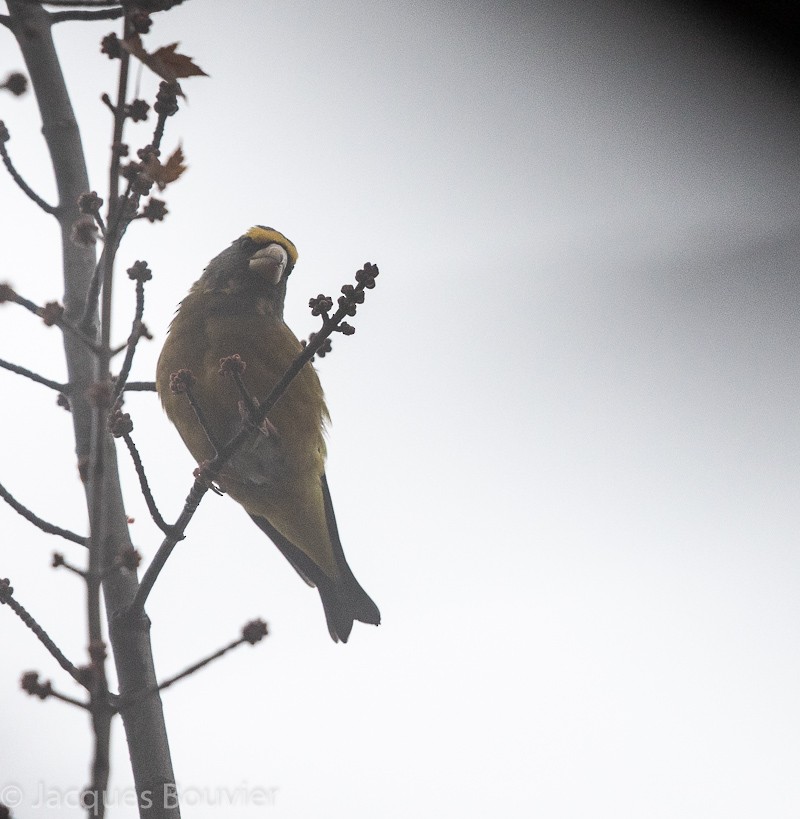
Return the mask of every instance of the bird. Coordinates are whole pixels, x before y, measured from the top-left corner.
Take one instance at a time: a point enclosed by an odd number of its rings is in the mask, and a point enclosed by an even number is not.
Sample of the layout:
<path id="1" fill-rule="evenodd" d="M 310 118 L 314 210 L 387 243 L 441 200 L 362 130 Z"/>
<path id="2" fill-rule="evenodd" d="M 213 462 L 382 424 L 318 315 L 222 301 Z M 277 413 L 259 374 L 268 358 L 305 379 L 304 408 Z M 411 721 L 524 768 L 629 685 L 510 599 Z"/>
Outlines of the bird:
<path id="1" fill-rule="evenodd" d="M 295 245 L 276 229 L 257 224 L 211 260 L 180 305 L 172 321 L 156 366 L 156 386 L 164 411 L 199 465 L 214 458 L 217 444 L 225 444 L 244 426 L 249 428 L 245 440 L 225 464 L 217 479 L 218 487 L 239 503 L 305 581 L 318 589 L 331 639 L 347 643 L 354 621 L 379 625 L 380 611 L 356 579 L 344 555 L 325 471 L 326 449 L 324 434 L 329 417 L 319 377 L 310 362 L 304 365 L 260 425 L 251 420 L 246 408 L 247 394 L 256 400 L 266 397 L 303 348 L 283 318 L 287 281 L 299 257 Z M 202 425 L 187 396 L 172 389 L 176 373 L 188 370 L 191 374 L 191 392 L 204 418 Z M 235 356 L 246 393 L 222 373 L 221 363 Z"/>

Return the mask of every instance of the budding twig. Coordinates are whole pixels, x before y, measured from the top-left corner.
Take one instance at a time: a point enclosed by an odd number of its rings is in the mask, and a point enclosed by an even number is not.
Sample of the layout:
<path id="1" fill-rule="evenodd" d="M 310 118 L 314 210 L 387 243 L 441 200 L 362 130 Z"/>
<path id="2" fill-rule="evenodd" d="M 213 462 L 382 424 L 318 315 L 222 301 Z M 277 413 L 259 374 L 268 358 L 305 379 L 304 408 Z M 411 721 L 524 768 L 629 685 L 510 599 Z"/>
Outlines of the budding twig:
<path id="1" fill-rule="evenodd" d="M 15 168 L 9 155 L 6 146 L 6 142 L 11 138 L 7 128 L 4 123 L 0 120 L 0 156 L 5 166 L 13 180 L 24 193 L 45 212 L 51 215 L 55 215 L 57 211 L 56 207 L 48 203 L 37 194 L 25 181 Z"/>
<path id="2" fill-rule="evenodd" d="M 168 536 L 173 530 L 161 516 L 154 499 L 139 452 L 130 434 L 133 429 L 133 423 L 128 413 L 123 413 L 118 402 L 114 409 L 109 416 L 108 422 L 109 430 L 114 437 L 123 439 L 133 462 L 139 480 L 142 493 L 151 516 L 156 525 Z M 180 534 L 179 539 L 184 537 Z"/>
<path id="3" fill-rule="evenodd" d="M 69 11 L 53 12 L 49 15 L 52 23 L 57 23 L 67 21 L 84 21 L 107 20 L 113 20 L 123 16 L 125 12 L 124 8 L 110 8 L 94 10 L 81 10 L 77 9 Z"/>
<path id="4" fill-rule="evenodd" d="M 125 384 L 124 391 L 127 392 L 132 392 L 136 391 L 143 392 L 147 391 L 152 392 L 156 392 L 156 387 L 155 382 L 150 381 L 146 382 L 139 381 L 134 383 L 130 381 Z"/>
<path id="5" fill-rule="evenodd" d="M 52 568 L 63 568 L 79 576 L 85 580 L 87 577 L 87 571 L 80 569 L 67 561 L 63 554 L 57 552 L 53 554 L 52 563 Z"/>
<path id="6" fill-rule="evenodd" d="M 124 389 L 131 368 L 136 347 L 139 339 L 148 332 L 142 322 L 144 307 L 144 283 L 152 278 L 152 272 L 144 261 L 136 261 L 128 271 L 128 276 L 136 282 L 136 307 L 130 336 L 127 343 L 126 355 L 116 381 L 114 396 L 115 400 L 120 396 Z"/>
<path id="7" fill-rule="evenodd" d="M 58 663 L 65 670 L 80 684 L 85 687 L 86 683 L 84 677 L 76 666 L 68 660 L 45 631 L 32 616 L 16 599 L 13 595 L 13 591 L 9 579 L 0 579 L 0 604 L 7 604 L 36 636 Z"/>
<path id="8" fill-rule="evenodd" d="M 246 364 L 237 353 L 236 354 L 222 359 L 220 363 L 219 375 L 230 375 L 233 379 L 242 398 L 242 404 L 246 412 L 248 419 L 252 420 L 255 416 L 258 407 L 258 403 L 249 392 L 242 379 L 242 374 L 246 368 Z"/>
<path id="9" fill-rule="evenodd" d="M 83 546 L 88 546 L 88 539 L 68 530 L 62 528 L 48 522 L 39 517 L 13 497 L 4 486 L 0 483 L 0 496 L 4 500 L 20 515 L 46 533 L 57 535 L 65 539 Z"/>
<path id="10" fill-rule="evenodd" d="M 193 674 L 212 662 L 222 657 L 230 651 L 246 643 L 254 645 L 268 635 L 267 623 L 259 619 L 248 623 L 243 627 L 241 636 L 224 647 L 192 665 L 175 675 L 162 681 L 155 686 L 134 694 L 130 697 L 121 699 L 119 705 L 120 710 L 131 706 L 145 697 L 158 691 L 163 691 L 177 682 Z"/>
<path id="11" fill-rule="evenodd" d="M 28 369 L 4 360 L 0 358 L 0 368 L 2 368 L 23 376 L 33 381 L 65 394 L 69 393 L 69 385 L 60 383 L 46 378 Z"/>
<path id="12" fill-rule="evenodd" d="M 100 349 L 93 339 L 89 338 L 81 329 L 64 318 L 63 314 L 64 308 L 57 302 L 50 302 L 42 307 L 16 293 L 9 285 L 0 285 L 0 302 L 6 301 L 18 304 L 34 314 L 42 318 L 46 325 L 50 326 L 55 325 L 64 331 L 72 334 L 94 353 L 99 353 Z"/>
<path id="13" fill-rule="evenodd" d="M 170 378 L 170 388 L 173 392 L 185 394 L 191 406 L 200 425 L 214 449 L 215 453 L 219 452 L 219 443 L 212 431 L 203 411 L 194 394 L 193 387 L 196 382 L 194 375 L 187 369 L 182 369 L 177 372 L 172 374 Z"/>
<path id="14" fill-rule="evenodd" d="M 51 681 L 40 681 L 38 672 L 33 671 L 23 673 L 20 683 L 21 688 L 31 696 L 35 696 L 42 700 L 52 697 L 86 710 L 90 708 L 89 704 L 59 692 L 53 688 Z"/>

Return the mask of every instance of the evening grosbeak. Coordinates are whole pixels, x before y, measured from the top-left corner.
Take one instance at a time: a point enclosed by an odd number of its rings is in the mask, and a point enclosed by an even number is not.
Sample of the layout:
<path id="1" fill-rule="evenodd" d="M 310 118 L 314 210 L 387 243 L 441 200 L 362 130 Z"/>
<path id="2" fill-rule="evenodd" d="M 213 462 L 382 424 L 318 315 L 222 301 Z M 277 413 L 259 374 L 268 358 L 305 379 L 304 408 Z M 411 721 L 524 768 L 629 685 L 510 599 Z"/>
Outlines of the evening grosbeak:
<path id="1" fill-rule="evenodd" d="M 251 425 L 246 440 L 226 463 L 217 481 L 222 489 L 241 505 L 308 584 L 318 588 L 331 638 L 347 642 L 354 620 L 377 625 L 381 620 L 379 610 L 354 577 L 343 553 L 324 469 L 326 450 L 322 429 L 329 417 L 318 377 L 310 362 L 299 372 L 260 426 L 253 425 L 243 408 L 242 395 L 233 380 L 221 373 L 221 360 L 237 354 L 245 364 L 240 378 L 253 398 L 265 398 L 303 348 L 282 318 L 287 280 L 298 258 L 294 243 L 272 228 L 255 226 L 213 259 L 180 305 L 157 363 L 157 389 L 165 411 L 195 459 L 201 464 L 217 454 L 186 396 L 170 389 L 171 374 L 189 369 L 195 380 L 191 388 L 211 437 L 222 446 L 245 425 Z"/>

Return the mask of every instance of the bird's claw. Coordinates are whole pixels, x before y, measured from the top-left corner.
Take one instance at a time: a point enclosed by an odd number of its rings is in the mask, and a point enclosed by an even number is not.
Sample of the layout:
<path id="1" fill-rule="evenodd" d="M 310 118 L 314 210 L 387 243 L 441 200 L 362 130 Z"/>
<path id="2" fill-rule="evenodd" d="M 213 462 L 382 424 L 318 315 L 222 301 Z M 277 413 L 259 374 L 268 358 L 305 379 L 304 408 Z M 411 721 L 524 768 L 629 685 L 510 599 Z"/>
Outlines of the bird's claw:
<path id="1" fill-rule="evenodd" d="M 266 436 L 278 439 L 279 435 L 275 426 L 265 417 L 257 426 L 253 421 L 253 414 L 258 409 L 259 403 L 257 399 L 252 399 L 252 406 L 248 406 L 247 402 L 243 400 L 238 401 L 238 407 L 241 420 L 246 425 L 255 428 Z"/>

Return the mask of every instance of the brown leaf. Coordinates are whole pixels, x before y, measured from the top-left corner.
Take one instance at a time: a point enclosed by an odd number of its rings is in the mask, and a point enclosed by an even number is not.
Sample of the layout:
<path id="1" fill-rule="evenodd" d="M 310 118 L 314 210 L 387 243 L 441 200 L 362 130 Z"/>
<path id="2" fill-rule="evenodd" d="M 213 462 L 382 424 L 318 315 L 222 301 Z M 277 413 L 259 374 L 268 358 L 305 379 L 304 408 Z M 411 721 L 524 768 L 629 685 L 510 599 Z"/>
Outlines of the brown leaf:
<path id="1" fill-rule="evenodd" d="M 183 174 L 187 167 L 184 163 L 184 155 L 181 146 L 178 146 L 175 151 L 171 154 L 163 168 L 164 172 L 164 186 L 178 179 Z M 162 184 L 159 184 L 159 188 L 163 190 Z"/>
<path id="2" fill-rule="evenodd" d="M 184 163 L 184 156 L 180 145 L 168 159 L 166 163 L 162 164 L 156 156 L 149 154 L 142 166 L 144 173 L 163 191 L 167 185 L 176 180 L 183 174 L 187 167 Z"/>
<path id="3" fill-rule="evenodd" d="M 158 75 L 168 82 L 175 82 L 179 79 L 194 76 L 208 76 L 190 57 L 176 52 L 178 42 L 160 48 L 150 54 L 146 51 L 138 33 L 119 41 L 123 48 L 146 65 Z"/>

